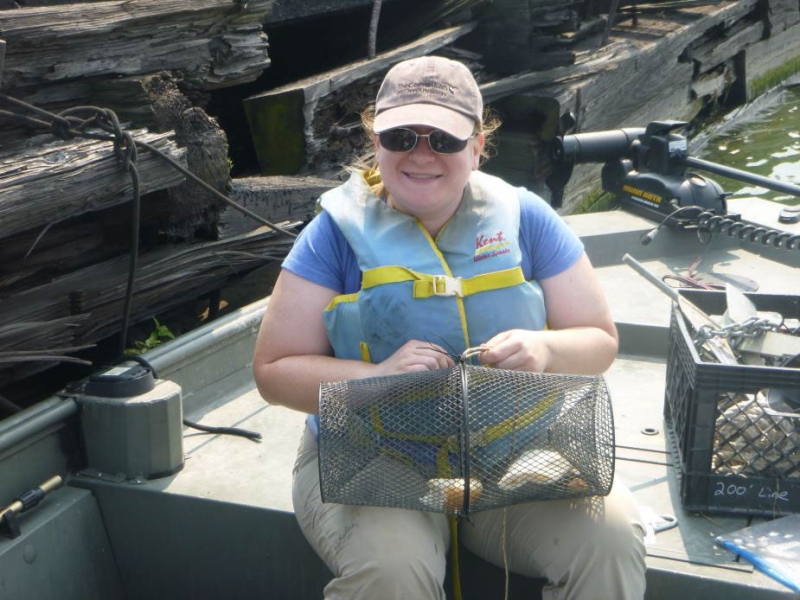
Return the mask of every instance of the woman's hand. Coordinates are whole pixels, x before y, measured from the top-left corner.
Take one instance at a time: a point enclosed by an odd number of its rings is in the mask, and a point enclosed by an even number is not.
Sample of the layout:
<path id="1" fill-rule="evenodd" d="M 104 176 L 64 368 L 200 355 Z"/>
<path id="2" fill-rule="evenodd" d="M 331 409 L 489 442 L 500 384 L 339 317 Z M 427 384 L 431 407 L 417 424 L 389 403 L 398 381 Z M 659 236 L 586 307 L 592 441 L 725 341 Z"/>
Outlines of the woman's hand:
<path id="1" fill-rule="evenodd" d="M 488 366 L 509 370 L 515 370 L 533 372 L 543 372 L 547 369 L 550 353 L 547 342 L 547 336 L 546 332 L 515 329 L 502 332 L 495 336 L 484 344 L 488 349 L 480 354 L 479 358 L 482 363 Z"/>
<path id="2" fill-rule="evenodd" d="M 593 375 L 603 373 L 614 360 L 618 347 L 618 335 L 604 295 L 590 262 L 585 254 L 571 267 L 558 275 L 539 281 L 544 293 L 548 328 L 542 331 L 520 330 L 511 330 L 500 333 L 483 343 L 490 348 L 479 356 L 485 364 L 504 369 L 539 372 Z"/>
<path id="3" fill-rule="evenodd" d="M 413 372 L 430 371 L 450 367 L 455 364 L 453 360 L 442 347 L 432 343 L 416 340 L 409 340 L 388 358 L 377 365 L 376 375 L 380 376 L 391 375 Z"/>

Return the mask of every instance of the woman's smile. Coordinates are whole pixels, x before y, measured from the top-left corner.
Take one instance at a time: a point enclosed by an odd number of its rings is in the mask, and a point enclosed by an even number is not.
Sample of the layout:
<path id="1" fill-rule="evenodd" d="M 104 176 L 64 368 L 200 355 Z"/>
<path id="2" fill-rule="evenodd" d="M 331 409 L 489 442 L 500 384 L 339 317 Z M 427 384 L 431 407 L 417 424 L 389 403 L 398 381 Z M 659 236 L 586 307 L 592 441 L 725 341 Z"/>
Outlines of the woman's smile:
<path id="1" fill-rule="evenodd" d="M 432 181 L 441 178 L 441 175 L 437 174 L 420 173 L 410 172 L 404 172 L 405 176 L 409 178 L 418 181 Z"/>

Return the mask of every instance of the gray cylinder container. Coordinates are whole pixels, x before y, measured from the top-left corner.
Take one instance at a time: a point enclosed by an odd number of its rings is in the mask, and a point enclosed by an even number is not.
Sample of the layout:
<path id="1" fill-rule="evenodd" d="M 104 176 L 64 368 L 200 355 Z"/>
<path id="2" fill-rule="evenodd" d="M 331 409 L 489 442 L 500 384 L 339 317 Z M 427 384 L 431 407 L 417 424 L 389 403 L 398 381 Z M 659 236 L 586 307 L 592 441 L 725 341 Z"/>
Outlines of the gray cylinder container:
<path id="1" fill-rule="evenodd" d="M 181 387 L 172 381 L 156 380 L 154 390 L 132 397 L 115 398 L 94 396 L 81 396 L 76 399 L 82 408 L 81 422 L 87 457 L 88 467 L 112 475 L 120 475 L 128 479 L 146 478 L 151 479 L 173 474 L 181 469 L 184 464 Z"/>

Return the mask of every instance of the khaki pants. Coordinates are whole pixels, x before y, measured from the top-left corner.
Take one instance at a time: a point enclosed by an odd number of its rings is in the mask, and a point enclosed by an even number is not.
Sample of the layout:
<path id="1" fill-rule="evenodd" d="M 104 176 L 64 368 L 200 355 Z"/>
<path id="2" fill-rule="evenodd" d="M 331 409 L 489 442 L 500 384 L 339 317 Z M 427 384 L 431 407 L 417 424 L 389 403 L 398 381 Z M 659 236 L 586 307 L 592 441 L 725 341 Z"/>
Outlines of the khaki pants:
<path id="1" fill-rule="evenodd" d="M 615 484 L 609 496 L 571 500 L 536 502 L 472 514 L 473 523 L 461 522 L 458 539 L 471 551 L 503 569 L 504 510 L 505 514 L 505 541 L 508 566 L 512 572 L 549 580 L 543 591 L 543 599 L 642 600 L 645 588 L 645 561 L 644 530 L 632 494 L 620 484 Z M 322 504 L 320 494 L 317 445 L 310 431 L 306 428 L 294 470 L 293 503 L 299 524 L 308 541 L 336 576 L 325 588 L 325 599 L 361 600 L 445 600 L 443 584 L 450 541 L 448 518 L 442 514 L 389 508 Z"/>

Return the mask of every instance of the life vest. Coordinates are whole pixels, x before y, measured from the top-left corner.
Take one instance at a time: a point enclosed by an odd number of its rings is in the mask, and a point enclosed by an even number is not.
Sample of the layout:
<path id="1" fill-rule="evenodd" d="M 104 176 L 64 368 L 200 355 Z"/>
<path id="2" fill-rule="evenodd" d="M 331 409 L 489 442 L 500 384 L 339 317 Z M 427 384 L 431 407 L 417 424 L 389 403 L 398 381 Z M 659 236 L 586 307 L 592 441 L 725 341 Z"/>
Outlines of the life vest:
<path id="1" fill-rule="evenodd" d="M 386 359 L 408 340 L 416 339 L 437 344 L 456 357 L 466 349 L 486 342 L 499 332 L 517 328 L 540 330 L 545 326 L 545 310 L 542 292 L 537 283 L 526 281 L 521 266 L 522 257 L 519 241 L 520 206 L 518 190 L 498 178 L 478 172 L 472 172 L 459 208 L 434 239 L 417 219 L 394 209 L 372 193 L 362 174 L 356 173 L 343 185 L 322 195 L 321 204 L 342 232 L 356 256 L 362 275 L 362 286 L 359 292 L 335 297 L 323 313 L 324 322 L 335 356 L 378 363 Z"/>

